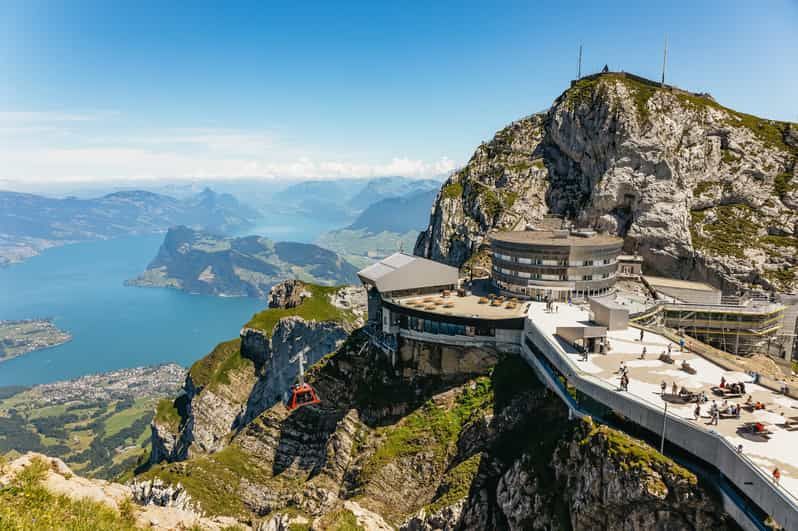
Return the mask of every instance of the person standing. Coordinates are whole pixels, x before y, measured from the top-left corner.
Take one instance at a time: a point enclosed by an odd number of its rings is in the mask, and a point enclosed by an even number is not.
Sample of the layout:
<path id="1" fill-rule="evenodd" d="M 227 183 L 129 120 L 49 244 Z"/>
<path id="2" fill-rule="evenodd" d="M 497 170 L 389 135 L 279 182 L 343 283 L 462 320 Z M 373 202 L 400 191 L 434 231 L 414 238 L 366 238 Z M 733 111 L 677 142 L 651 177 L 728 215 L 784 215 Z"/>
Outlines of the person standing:
<path id="1" fill-rule="evenodd" d="M 700 417 L 701 409 L 700 404 L 697 403 L 695 408 L 694 411 L 694 415 L 695 421 L 698 421 Z"/>
<path id="2" fill-rule="evenodd" d="M 776 485 L 778 485 L 780 480 L 780 471 L 778 467 L 775 467 L 772 474 L 773 476 L 773 480 Z"/>
<path id="3" fill-rule="evenodd" d="M 661 383 L 661 396 L 664 396 L 667 385 L 665 381 L 663 380 Z"/>

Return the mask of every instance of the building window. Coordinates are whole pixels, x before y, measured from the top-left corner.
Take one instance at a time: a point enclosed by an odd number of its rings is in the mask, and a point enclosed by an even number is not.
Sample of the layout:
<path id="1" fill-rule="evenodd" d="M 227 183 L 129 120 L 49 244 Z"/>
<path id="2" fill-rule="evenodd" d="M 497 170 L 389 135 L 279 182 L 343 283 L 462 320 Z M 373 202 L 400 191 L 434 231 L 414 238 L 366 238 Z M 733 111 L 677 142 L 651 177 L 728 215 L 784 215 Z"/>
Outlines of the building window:
<path id="1" fill-rule="evenodd" d="M 593 280 L 593 276 L 591 275 L 583 275 L 582 280 L 585 281 L 589 281 Z"/>
<path id="2" fill-rule="evenodd" d="M 595 262 L 591 259 L 587 260 L 585 260 L 583 264 L 585 266 L 592 266 L 594 263 Z"/>
<path id="3" fill-rule="evenodd" d="M 518 274 L 519 277 L 524 278 L 530 278 L 530 274 L 529 272 L 519 271 Z"/>

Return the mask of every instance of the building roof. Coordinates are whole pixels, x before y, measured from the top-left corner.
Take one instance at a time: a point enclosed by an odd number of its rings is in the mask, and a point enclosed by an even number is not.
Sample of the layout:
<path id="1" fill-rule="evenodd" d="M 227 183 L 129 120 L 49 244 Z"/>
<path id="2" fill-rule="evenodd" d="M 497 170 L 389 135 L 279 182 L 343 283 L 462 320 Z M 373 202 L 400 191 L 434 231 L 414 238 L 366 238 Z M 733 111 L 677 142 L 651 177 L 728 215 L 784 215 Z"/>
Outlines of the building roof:
<path id="1" fill-rule="evenodd" d="M 562 234 L 558 231 L 531 231 L 514 231 L 494 233 L 489 236 L 491 240 L 501 243 L 524 244 L 531 244 L 551 246 L 570 246 L 622 245 L 624 240 L 618 237 L 606 234 L 596 234 L 589 236 L 581 236 L 566 232 Z"/>
<path id="2" fill-rule="evenodd" d="M 358 276 L 363 283 L 373 285 L 382 293 L 420 288 L 458 284 L 459 272 L 457 268 L 427 259 L 399 252 L 359 271 Z"/>
<path id="3" fill-rule="evenodd" d="M 686 289 L 700 291 L 719 292 L 719 290 L 710 285 L 701 282 L 689 281 L 664 277 L 651 276 L 645 275 L 644 278 L 647 283 L 654 288 L 669 288 Z"/>
<path id="4" fill-rule="evenodd" d="M 607 309 L 614 310 L 618 310 L 629 311 L 629 308 L 617 302 L 611 297 L 589 297 L 589 304 L 593 303 Z"/>

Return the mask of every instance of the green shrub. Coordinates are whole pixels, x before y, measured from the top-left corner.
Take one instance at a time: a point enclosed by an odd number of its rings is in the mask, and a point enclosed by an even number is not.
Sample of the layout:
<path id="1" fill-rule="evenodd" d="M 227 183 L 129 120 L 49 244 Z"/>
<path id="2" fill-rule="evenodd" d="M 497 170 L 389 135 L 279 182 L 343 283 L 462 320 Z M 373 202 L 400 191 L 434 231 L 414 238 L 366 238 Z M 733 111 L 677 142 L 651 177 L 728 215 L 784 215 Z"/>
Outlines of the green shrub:
<path id="1" fill-rule="evenodd" d="M 461 197 L 463 192 L 463 188 L 461 184 L 457 182 L 452 182 L 443 187 L 442 195 L 446 199 L 456 199 Z"/>

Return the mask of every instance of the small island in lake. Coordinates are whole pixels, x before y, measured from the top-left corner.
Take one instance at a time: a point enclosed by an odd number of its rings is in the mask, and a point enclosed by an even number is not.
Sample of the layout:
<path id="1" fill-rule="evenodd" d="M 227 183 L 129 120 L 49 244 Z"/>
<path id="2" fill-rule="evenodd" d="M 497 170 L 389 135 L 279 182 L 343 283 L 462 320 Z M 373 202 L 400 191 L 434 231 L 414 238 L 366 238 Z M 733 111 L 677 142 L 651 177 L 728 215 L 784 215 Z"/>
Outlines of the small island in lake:
<path id="1" fill-rule="evenodd" d="M 27 320 L 0 320 L 0 362 L 8 360 L 31 352 L 56 346 L 70 341 L 72 337 L 69 333 L 58 328 L 48 319 L 29 319 Z"/>

